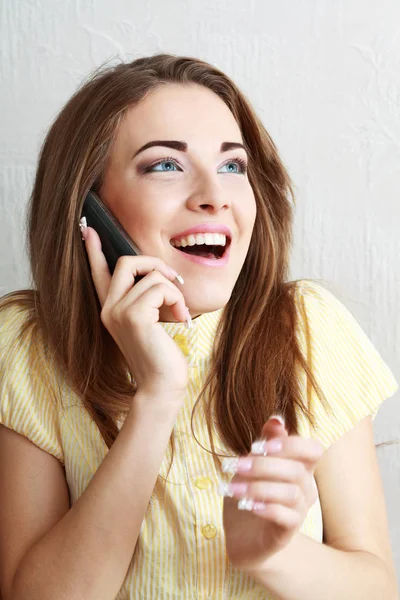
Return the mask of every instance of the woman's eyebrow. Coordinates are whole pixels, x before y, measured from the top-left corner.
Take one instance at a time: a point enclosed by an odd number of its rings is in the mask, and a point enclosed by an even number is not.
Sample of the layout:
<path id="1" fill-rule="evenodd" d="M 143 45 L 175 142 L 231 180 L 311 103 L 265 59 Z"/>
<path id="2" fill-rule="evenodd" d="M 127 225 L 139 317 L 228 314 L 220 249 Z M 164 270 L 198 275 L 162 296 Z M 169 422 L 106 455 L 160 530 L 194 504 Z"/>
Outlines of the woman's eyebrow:
<path id="1" fill-rule="evenodd" d="M 133 156 L 132 159 L 136 157 L 140 153 L 149 148 L 155 146 L 162 146 L 172 148 L 182 152 L 186 152 L 188 148 L 188 144 L 184 142 L 180 141 L 166 140 L 156 140 L 147 143 L 140 148 Z M 223 142 L 220 148 L 220 152 L 224 152 L 229 151 L 233 149 L 240 148 L 247 150 L 243 144 L 236 142 Z"/>

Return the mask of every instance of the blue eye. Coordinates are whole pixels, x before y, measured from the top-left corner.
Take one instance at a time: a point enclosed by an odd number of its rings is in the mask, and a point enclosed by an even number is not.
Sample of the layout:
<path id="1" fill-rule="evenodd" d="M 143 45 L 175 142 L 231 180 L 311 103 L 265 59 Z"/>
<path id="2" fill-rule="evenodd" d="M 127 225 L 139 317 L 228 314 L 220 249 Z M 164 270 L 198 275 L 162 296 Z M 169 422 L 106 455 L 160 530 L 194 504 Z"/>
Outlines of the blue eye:
<path id="1" fill-rule="evenodd" d="M 165 159 L 157 163 L 146 168 L 146 172 L 150 172 L 156 170 L 156 171 L 166 172 L 170 172 L 176 170 L 170 167 L 175 167 L 177 166 L 175 162 L 170 159 Z M 164 169 L 164 168 L 155 170 L 155 166 L 156 167 L 162 166 L 163 165 L 169 165 L 169 167 Z"/>
<path id="2" fill-rule="evenodd" d="M 245 174 L 247 170 L 247 166 L 246 161 L 241 158 L 235 158 L 235 159 L 228 162 L 223 165 L 223 167 L 227 167 L 230 165 L 239 165 L 239 170 L 233 170 L 229 169 L 227 172 L 235 174 Z"/>
<path id="3" fill-rule="evenodd" d="M 178 170 L 182 170 L 176 162 L 176 160 L 171 157 L 167 157 L 162 160 L 156 163 L 145 168 L 144 171 L 145 173 L 154 172 L 174 172 Z M 247 171 L 247 164 L 245 160 L 239 157 L 231 160 L 226 163 L 221 168 L 227 167 L 231 165 L 239 166 L 239 170 L 234 170 L 230 169 L 225 172 L 236 174 L 245 174 Z M 161 167 L 167 165 L 169 166 L 166 168 L 156 169 L 156 167 Z"/>

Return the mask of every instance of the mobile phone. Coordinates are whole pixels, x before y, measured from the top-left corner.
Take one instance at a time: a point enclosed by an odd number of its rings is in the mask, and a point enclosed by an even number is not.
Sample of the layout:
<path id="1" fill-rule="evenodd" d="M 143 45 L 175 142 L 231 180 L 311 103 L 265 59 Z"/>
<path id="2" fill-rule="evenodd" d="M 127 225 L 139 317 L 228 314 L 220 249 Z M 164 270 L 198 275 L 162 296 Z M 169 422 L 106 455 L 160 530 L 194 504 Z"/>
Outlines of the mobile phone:
<path id="1" fill-rule="evenodd" d="M 86 218 L 87 225 L 95 229 L 101 241 L 103 251 L 111 274 L 114 272 L 116 263 L 119 257 L 125 255 L 140 255 L 141 252 L 137 246 L 131 239 L 122 226 L 93 190 L 90 190 L 85 199 L 81 216 Z"/>

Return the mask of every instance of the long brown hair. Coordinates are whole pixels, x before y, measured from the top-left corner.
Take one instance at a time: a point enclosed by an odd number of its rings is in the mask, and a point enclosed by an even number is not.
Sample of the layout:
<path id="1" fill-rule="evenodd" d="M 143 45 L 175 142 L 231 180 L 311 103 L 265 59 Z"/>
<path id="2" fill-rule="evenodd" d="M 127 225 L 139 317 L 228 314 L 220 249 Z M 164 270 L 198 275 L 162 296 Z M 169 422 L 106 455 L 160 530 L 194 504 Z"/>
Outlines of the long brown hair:
<path id="1" fill-rule="evenodd" d="M 284 415 L 290 433 L 297 432 L 296 408 L 300 409 L 314 426 L 313 417 L 303 401 L 296 372 L 296 363 L 305 370 L 312 385 L 326 407 L 326 401 L 301 351 L 295 334 L 298 319 L 294 296 L 297 281 L 287 282 L 291 244 L 294 198 L 291 182 L 272 140 L 246 98 L 225 74 L 210 64 L 194 58 L 161 54 L 97 70 L 68 101 L 51 126 L 42 146 L 28 213 L 28 238 L 33 289 L 15 292 L 2 299 L 0 308 L 15 303 L 29 309 L 25 330 L 42 336 L 53 365 L 63 374 L 71 388 L 78 394 L 97 425 L 106 444 L 110 448 L 118 433 L 117 421 L 129 408 L 135 389 L 128 376 L 126 361 L 99 318 L 100 308 L 78 226 L 84 198 L 89 189 L 101 190 L 102 179 L 117 129 L 128 109 L 134 106 L 159 85 L 195 83 L 209 88 L 226 103 L 239 125 L 249 157 L 248 175 L 257 203 L 257 216 L 248 254 L 218 327 L 209 376 L 195 407 L 205 391 L 210 391 L 204 411 L 214 453 L 211 420 L 223 442 L 236 454 L 248 453 L 252 442 L 259 436 L 263 425 L 272 413 Z"/>

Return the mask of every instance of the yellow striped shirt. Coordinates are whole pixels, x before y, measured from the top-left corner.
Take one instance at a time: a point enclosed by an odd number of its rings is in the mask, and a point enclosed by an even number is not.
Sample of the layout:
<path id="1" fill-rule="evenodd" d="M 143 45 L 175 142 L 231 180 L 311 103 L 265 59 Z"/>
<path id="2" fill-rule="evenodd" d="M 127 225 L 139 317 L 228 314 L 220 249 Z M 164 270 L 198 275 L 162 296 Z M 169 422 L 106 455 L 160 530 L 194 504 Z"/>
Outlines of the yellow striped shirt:
<path id="1" fill-rule="evenodd" d="M 188 331 L 182 323 L 162 323 L 163 327 L 187 355 L 190 378 L 184 404 L 177 418 L 174 429 L 176 442 L 175 454 L 166 489 L 158 482 L 155 487 L 142 524 L 138 541 L 127 575 L 116 600 L 184 600 L 202 599 L 273 600 L 272 596 L 245 574 L 232 566 L 226 556 L 222 520 L 222 499 L 217 493 L 218 481 L 227 481 L 230 476 L 222 472 L 209 453 L 203 450 L 191 434 L 190 419 L 193 406 L 207 374 L 215 331 L 222 313 L 221 309 L 193 320 L 193 328 Z M 318 438 L 326 448 L 367 415 L 375 416 L 383 400 L 396 392 L 398 386 L 391 372 L 352 315 L 332 293 L 318 284 L 304 280 L 297 286 L 296 299 L 300 320 L 297 336 L 314 374 L 336 416 L 327 414 L 313 390 L 309 388 L 304 372 L 299 368 L 299 376 L 305 400 L 316 418 L 317 429 L 313 430 L 303 415 L 299 413 L 299 436 Z M 12 307 L 5 312 L 0 323 L 0 366 L 2 374 L 0 388 L 0 422 L 28 438 L 35 444 L 58 459 L 64 465 L 72 504 L 83 493 L 108 451 L 96 426 L 77 397 L 59 376 L 57 382 L 62 394 L 63 408 L 51 400 L 45 386 L 44 375 L 34 364 L 43 354 L 42 347 L 19 346 L 12 360 L 7 357 L 7 350 L 15 345 L 15 337 L 25 317 L 23 310 Z M 302 524 L 301 532 L 319 542 L 323 539 L 321 505 L 318 497 Z M 194 429 L 200 443 L 208 449 L 210 444 L 201 409 L 195 412 Z M 168 447 L 159 474 L 166 477 L 171 457 Z M 230 454 L 229 450 L 215 437 L 217 451 Z"/>

